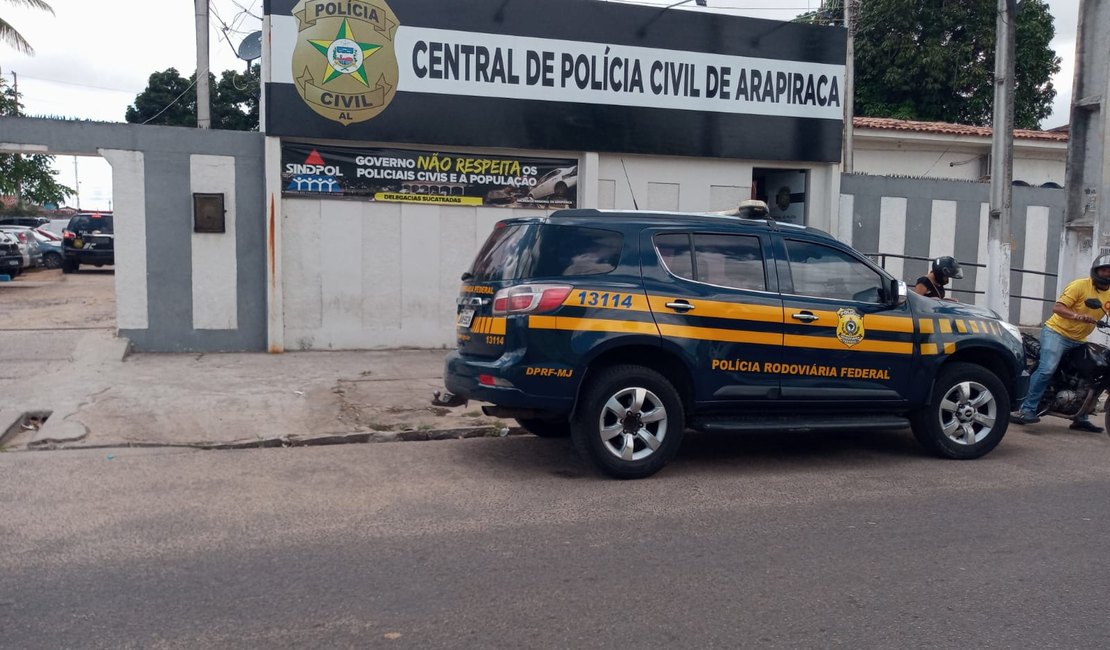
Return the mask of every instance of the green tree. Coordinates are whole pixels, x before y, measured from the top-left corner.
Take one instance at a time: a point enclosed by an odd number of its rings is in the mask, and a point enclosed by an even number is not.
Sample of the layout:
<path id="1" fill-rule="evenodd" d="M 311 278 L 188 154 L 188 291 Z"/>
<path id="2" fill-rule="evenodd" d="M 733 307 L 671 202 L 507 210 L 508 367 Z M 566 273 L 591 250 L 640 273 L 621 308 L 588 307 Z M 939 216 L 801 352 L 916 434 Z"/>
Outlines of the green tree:
<path id="1" fill-rule="evenodd" d="M 75 194 L 74 190 L 58 182 L 56 178 L 58 172 L 52 168 L 53 156 L 40 154 L 0 154 L 0 194 L 16 197 L 15 213 L 33 213 L 35 206 L 50 204 L 62 204 L 67 197 Z M 7 83 L 4 79 L 0 77 L 0 115 L 10 116 L 19 115 L 22 111 L 19 95 Z"/>
<path id="2" fill-rule="evenodd" d="M 931 3 L 918 0 L 860 0 L 855 41 L 855 115 L 990 126 L 993 114 L 996 3 L 991 0 L 939 0 Z M 1037 129 L 1050 112 L 1056 92 L 1050 77 L 1060 70 L 1060 59 L 1049 45 L 1056 31 L 1046 0 L 1021 0 L 1016 24 L 1015 87 L 1015 128 Z M 843 24 L 843 0 L 829 0 L 822 9 L 799 16 L 797 20 L 817 24 Z"/>
<path id="3" fill-rule="evenodd" d="M 151 74 L 146 88 L 126 110 L 125 119 L 130 123 L 188 126 L 197 126 L 195 74 L 186 79 L 173 67 L 164 71 Z M 259 65 L 254 65 L 246 72 L 224 71 L 218 81 L 209 73 L 212 128 L 230 130 L 258 130 L 259 118 L 260 76 Z"/>
<path id="4" fill-rule="evenodd" d="M 20 52 L 33 55 L 34 51 L 32 47 L 16 29 L 9 23 L 0 17 L 0 41 L 4 41 Z M 41 0 L 5 0 L 10 4 L 21 6 L 25 6 L 44 11 L 54 14 L 53 10 L 50 5 Z"/>

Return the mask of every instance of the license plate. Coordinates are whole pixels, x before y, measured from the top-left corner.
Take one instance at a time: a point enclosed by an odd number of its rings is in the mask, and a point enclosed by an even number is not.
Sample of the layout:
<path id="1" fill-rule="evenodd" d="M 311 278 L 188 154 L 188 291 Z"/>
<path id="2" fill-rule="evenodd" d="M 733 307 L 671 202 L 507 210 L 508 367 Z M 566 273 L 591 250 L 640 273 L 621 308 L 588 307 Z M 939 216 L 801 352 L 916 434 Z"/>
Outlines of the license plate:
<path id="1" fill-rule="evenodd" d="M 460 311 L 457 320 L 457 324 L 462 327 L 469 328 L 473 319 L 474 313 L 474 309 L 467 308 Z"/>

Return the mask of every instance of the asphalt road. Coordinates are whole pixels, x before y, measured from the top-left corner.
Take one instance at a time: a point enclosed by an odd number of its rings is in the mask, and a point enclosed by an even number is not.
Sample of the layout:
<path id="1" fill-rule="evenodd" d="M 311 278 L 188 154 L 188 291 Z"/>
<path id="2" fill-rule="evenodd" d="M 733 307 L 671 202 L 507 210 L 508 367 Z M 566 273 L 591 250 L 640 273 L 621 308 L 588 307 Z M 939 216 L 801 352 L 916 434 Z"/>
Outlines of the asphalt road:
<path id="1" fill-rule="evenodd" d="M 566 441 L 520 437 L 247 451 L 97 450 L 0 453 L 0 646 L 15 648 L 379 647 L 394 648 L 686 648 L 1096 648 L 1110 638 L 1108 536 L 1110 532 L 1110 438 L 1045 426 L 1012 430 L 997 450 L 977 462 L 940 461 L 921 454 L 908 432 L 771 436 L 691 436 L 673 465 L 648 481 L 622 482 L 600 478 L 573 454 Z"/>

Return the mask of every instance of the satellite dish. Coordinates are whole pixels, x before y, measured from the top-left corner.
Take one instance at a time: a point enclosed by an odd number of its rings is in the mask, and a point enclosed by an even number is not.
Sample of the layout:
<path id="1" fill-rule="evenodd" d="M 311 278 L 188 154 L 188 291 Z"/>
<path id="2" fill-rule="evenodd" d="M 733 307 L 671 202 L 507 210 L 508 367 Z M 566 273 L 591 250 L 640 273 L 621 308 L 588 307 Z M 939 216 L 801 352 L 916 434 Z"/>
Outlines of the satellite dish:
<path id="1" fill-rule="evenodd" d="M 262 49 L 261 40 L 261 31 L 255 31 L 246 36 L 240 44 L 237 51 L 237 55 L 241 60 L 250 61 L 260 58 Z"/>

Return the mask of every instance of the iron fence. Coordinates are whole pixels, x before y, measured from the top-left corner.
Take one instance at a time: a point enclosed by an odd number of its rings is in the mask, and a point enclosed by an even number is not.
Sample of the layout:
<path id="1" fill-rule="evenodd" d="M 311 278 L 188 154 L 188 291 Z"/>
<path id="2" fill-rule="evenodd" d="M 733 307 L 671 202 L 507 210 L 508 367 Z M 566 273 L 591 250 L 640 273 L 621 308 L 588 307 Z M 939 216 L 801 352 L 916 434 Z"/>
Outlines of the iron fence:
<path id="1" fill-rule="evenodd" d="M 934 258 L 908 255 L 883 253 L 867 253 L 866 255 L 886 270 L 886 260 L 890 258 L 919 261 L 930 261 Z M 1052 278 L 1054 282 L 1058 274 L 1012 267 L 1010 269 L 1012 273 L 1017 273 L 1042 276 Z M 1054 303 L 1056 298 L 1045 298 L 1041 296 L 1031 296 L 1010 294 L 1012 299 L 1025 299 L 1038 301 L 1046 303 Z M 965 289 L 947 288 L 950 293 L 981 295 L 987 292 L 970 289 Z M 961 262 L 961 267 L 973 267 L 985 269 L 987 265 L 970 262 Z"/>

